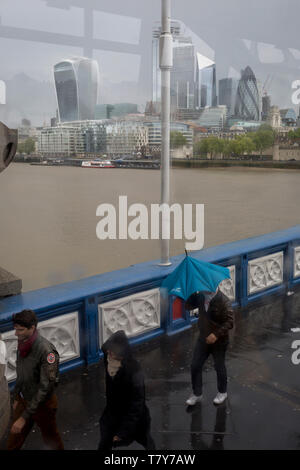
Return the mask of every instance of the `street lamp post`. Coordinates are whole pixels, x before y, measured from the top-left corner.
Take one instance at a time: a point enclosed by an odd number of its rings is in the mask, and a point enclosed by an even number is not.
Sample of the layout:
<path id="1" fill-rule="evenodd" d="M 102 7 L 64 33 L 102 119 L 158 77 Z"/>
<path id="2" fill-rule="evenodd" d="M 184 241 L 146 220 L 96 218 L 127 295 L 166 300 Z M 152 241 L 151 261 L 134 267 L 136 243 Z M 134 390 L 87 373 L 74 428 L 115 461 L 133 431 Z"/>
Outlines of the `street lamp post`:
<path id="1" fill-rule="evenodd" d="M 171 0 L 162 0 L 161 7 L 162 5 L 162 23 L 160 40 L 159 45 L 159 49 L 161 76 L 161 193 L 162 215 L 161 242 L 161 266 L 169 266 L 171 263 L 169 259 L 169 238 L 163 238 L 164 234 L 170 234 L 170 211 L 168 210 L 170 194 L 170 185 L 169 181 L 170 177 L 170 72 L 173 64 L 172 49 L 171 20 Z"/>

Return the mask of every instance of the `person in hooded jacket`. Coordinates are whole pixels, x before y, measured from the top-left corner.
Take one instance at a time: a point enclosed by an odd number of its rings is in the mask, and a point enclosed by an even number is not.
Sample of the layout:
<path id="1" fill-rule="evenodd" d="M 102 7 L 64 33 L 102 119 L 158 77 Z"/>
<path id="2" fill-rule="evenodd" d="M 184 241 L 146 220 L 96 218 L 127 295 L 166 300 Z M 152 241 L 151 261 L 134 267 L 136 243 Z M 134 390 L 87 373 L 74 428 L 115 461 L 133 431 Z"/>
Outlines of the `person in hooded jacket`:
<path id="1" fill-rule="evenodd" d="M 102 349 L 104 356 L 104 361 L 106 377 L 106 397 L 107 401 L 106 406 L 100 420 L 100 429 L 101 439 L 98 448 L 99 451 L 108 451 L 117 446 L 127 446 L 136 441 L 148 450 L 155 450 L 155 445 L 150 433 L 150 425 L 151 421 L 150 414 L 145 402 L 145 390 L 143 373 L 139 364 L 133 357 L 129 343 L 124 331 L 120 330 L 115 333 L 103 344 Z"/>

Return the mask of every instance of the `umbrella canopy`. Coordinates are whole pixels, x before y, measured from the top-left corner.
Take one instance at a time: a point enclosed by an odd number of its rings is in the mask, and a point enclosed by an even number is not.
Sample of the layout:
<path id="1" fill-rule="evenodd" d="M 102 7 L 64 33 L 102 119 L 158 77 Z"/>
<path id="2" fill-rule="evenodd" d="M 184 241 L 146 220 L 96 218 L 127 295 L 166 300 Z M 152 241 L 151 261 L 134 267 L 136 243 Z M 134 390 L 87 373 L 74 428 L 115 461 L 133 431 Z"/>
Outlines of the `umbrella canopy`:
<path id="1" fill-rule="evenodd" d="M 163 282 L 161 286 L 167 288 L 170 294 L 180 297 L 184 300 L 187 300 L 194 292 L 203 291 L 215 292 L 219 284 L 225 279 L 230 277 L 230 272 L 228 268 L 198 260 L 187 255 L 183 261 L 178 266 Z"/>

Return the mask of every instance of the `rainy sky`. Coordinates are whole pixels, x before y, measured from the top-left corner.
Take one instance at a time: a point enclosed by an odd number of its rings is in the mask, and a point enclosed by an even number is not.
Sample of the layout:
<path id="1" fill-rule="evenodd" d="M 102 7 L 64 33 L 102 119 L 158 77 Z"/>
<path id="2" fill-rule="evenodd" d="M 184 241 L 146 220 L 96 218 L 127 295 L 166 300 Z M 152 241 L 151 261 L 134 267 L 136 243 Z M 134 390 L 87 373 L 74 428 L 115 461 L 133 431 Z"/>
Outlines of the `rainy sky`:
<path id="1" fill-rule="evenodd" d="M 99 103 L 130 102 L 138 103 L 141 110 L 152 93 L 152 60 L 151 47 L 153 22 L 160 19 L 161 0 L 0 0 L 0 79 L 8 83 L 7 112 L 8 121 L 28 116 L 37 125 L 42 116 L 28 102 L 31 86 L 42 96 L 44 118 L 48 119 L 55 111 L 56 104 L 53 83 L 53 65 L 62 59 L 78 56 L 94 57 L 98 62 L 100 71 L 100 84 Z M 191 36 L 199 52 L 216 61 L 217 79 L 234 76 L 238 77 L 241 70 L 249 64 L 263 87 L 266 82 L 266 90 L 272 95 L 272 104 L 299 109 L 292 102 L 292 85 L 295 80 L 300 80 L 300 42 L 298 31 L 300 4 L 298 0 L 235 0 L 213 0 L 206 2 L 199 0 L 172 0 L 172 18 L 183 22 L 186 34 Z"/>

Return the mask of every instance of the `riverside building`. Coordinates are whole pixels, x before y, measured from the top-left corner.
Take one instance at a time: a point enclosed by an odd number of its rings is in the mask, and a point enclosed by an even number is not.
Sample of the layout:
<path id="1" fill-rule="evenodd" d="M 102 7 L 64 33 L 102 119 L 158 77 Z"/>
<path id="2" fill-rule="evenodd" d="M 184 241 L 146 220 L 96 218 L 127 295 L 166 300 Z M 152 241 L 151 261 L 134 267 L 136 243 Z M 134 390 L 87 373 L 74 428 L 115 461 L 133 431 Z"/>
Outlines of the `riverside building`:
<path id="1" fill-rule="evenodd" d="M 139 122 L 125 121 L 121 121 L 119 122 L 111 123 L 106 125 L 106 137 L 107 153 L 110 155 L 131 155 L 135 153 L 142 152 L 148 145 L 148 127 Z"/>

